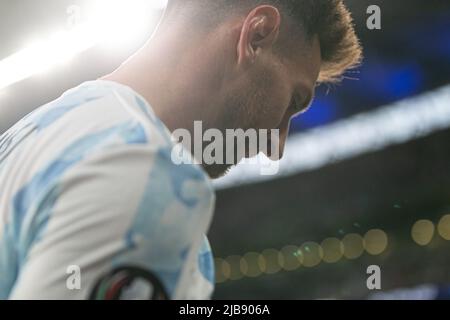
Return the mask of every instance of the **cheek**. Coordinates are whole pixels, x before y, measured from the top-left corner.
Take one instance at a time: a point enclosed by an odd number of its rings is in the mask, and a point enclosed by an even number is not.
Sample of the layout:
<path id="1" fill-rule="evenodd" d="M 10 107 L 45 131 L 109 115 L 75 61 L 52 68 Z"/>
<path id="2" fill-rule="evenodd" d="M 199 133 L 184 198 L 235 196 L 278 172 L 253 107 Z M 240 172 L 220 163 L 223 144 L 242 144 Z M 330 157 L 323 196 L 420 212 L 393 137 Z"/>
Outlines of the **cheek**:
<path id="1" fill-rule="evenodd" d="M 283 120 L 290 103 L 291 97 L 288 89 L 282 82 L 278 82 L 273 84 L 272 86 L 265 91 L 264 106 L 264 113 L 262 113 L 263 117 L 264 125 L 263 127 L 269 129 L 273 128 L 277 128 Z"/>
<path id="2" fill-rule="evenodd" d="M 270 129 L 277 128 L 283 119 L 289 106 L 291 98 L 291 91 L 286 80 L 286 78 L 282 71 L 283 69 L 278 65 L 271 65 L 269 68 L 266 64 L 262 70 L 253 75 L 252 89 L 250 90 L 251 94 L 248 95 L 249 99 L 247 104 L 249 107 L 250 123 L 249 127 L 260 129 Z"/>

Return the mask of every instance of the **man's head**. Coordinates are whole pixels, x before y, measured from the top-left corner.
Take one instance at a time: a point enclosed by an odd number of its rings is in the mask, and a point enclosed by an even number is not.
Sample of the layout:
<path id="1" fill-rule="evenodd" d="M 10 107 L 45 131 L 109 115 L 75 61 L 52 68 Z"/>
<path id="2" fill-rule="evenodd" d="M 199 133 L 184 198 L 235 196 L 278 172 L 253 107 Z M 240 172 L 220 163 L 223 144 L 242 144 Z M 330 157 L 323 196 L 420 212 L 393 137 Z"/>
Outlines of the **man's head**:
<path id="1" fill-rule="evenodd" d="M 166 18 L 168 22 L 185 20 L 206 39 L 196 51 L 199 67 L 206 73 L 210 72 L 201 87 L 208 90 L 203 94 L 208 102 L 204 115 L 209 115 L 209 119 L 198 119 L 208 122 L 207 126 L 222 129 L 280 129 L 280 154 L 282 154 L 289 127 L 290 119 L 294 116 L 305 111 L 312 101 L 317 82 L 337 82 L 346 70 L 358 64 L 361 58 L 361 48 L 355 34 L 350 15 L 342 0 L 170 0 Z M 223 168 L 215 168 L 220 173 Z"/>
<path id="2" fill-rule="evenodd" d="M 225 132 L 225 129 L 280 129 L 280 155 L 282 155 L 291 118 L 307 109 L 313 98 L 317 83 L 339 81 L 346 70 L 358 64 L 361 59 L 361 48 L 354 31 L 351 17 L 342 0 L 169 0 L 169 4 L 159 30 L 155 36 L 155 44 L 170 41 L 179 45 L 160 54 L 162 60 L 170 61 L 170 67 L 161 67 L 161 79 L 169 96 L 164 99 L 168 108 L 179 105 L 179 116 L 172 110 L 161 111 L 161 116 L 171 130 L 182 127 L 192 131 L 193 121 L 202 120 L 204 130 L 214 128 Z M 204 166 L 212 177 L 221 176 L 229 166 Z M 164 71 L 171 69 L 172 77 L 164 76 Z"/>

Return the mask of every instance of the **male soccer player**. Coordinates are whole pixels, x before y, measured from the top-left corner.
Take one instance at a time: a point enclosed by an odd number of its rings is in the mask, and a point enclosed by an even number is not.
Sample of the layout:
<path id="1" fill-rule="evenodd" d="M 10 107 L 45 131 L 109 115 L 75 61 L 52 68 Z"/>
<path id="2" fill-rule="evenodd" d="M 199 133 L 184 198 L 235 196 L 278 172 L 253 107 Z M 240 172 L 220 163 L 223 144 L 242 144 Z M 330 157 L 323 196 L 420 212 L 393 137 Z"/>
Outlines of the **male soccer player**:
<path id="1" fill-rule="evenodd" d="M 170 134 L 179 127 L 192 131 L 195 121 L 202 121 L 203 129 L 280 129 L 279 151 L 282 155 L 291 117 L 308 109 L 317 83 L 339 80 L 345 71 L 360 62 L 361 51 L 348 10 L 340 0 L 170 0 L 163 19 L 151 40 L 117 70 L 99 80 L 84 83 L 27 116 L 0 137 L 0 299 L 106 299 L 135 298 L 204 299 L 210 297 L 214 287 L 214 272 L 212 256 L 205 234 L 211 222 L 214 206 L 214 194 L 210 179 L 224 175 L 229 165 L 176 165 L 171 157 L 174 144 Z"/>

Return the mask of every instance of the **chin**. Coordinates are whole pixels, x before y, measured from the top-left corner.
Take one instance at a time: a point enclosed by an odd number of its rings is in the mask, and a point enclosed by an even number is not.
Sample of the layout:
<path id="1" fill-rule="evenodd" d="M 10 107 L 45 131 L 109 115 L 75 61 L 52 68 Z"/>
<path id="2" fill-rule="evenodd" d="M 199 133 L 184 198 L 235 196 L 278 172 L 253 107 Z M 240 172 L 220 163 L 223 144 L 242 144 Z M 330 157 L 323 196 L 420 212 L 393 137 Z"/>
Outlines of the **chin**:
<path id="1" fill-rule="evenodd" d="M 218 179 L 227 175 L 233 166 L 234 165 L 206 165 L 202 167 L 204 168 L 204 169 L 207 173 L 211 179 Z"/>

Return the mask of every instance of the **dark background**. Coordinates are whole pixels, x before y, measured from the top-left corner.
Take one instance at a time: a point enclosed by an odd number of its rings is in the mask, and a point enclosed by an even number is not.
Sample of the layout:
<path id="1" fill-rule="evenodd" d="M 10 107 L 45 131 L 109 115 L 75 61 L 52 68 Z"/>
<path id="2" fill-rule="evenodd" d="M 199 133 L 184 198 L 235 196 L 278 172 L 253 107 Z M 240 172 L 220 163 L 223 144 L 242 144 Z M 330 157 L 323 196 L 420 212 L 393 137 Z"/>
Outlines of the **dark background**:
<path id="1" fill-rule="evenodd" d="M 437 225 L 443 215 L 450 213 L 450 130 L 444 130 L 421 138 L 307 172 L 302 172 L 286 178 L 221 190 L 218 194 L 216 217 L 210 233 L 212 245 L 218 257 L 230 257 L 225 281 L 218 284 L 215 297 L 221 299 L 234 298 L 288 299 L 347 298 L 354 299 L 365 298 L 373 294 L 366 288 L 367 266 L 375 264 L 381 267 L 383 292 L 400 288 L 413 288 L 426 284 L 445 285 L 450 282 L 450 244 L 435 231 L 430 243 L 423 247 L 414 242 L 411 235 L 412 226 L 420 219 L 428 219 Z M 312 128 L 324 127 L 336 121 L 372 111 L 382 106 L 438 88 L 450 82 L 450 1 L 359 1 L 346 1 L 353 12 L 358 33 L 365 50 L 364 64 L 356 72 L 348 75 L 359 80 L 346 80 L 341 85 L 319 88 L 317 98 L 311 110 L 293 122 L 293 134 L 302 134 Z M 332 264 L 323 262 L 311 268 L 302 266 L 294 271 L 277 271 L 273 274 L 263 274 L 256 277 L 245 276 L 233 255 L 243 256 L 247 252 L 263 253 L 266 248 L 282 249 L 286 245 L 300 246 L 311 241 L 318 243 L 329 237 L 341 239 L 350 233 L 364 235 L 369 229 L 382 229 L 387 235 L 389 240 L 386 250 L 380 255 L 372 256 L 366 252 L 356 259 L 343 258 Z M 382 30 L 371 30 L 366 29 L 366 8 L 372 4 L 378 4 L 382 11 Z M 223 262 L 218 260 L 218 272 L 222 272 Z"/>

